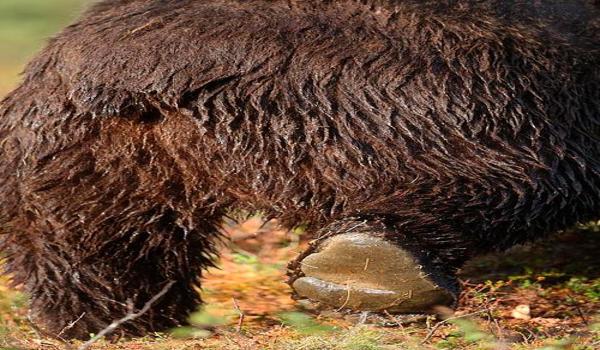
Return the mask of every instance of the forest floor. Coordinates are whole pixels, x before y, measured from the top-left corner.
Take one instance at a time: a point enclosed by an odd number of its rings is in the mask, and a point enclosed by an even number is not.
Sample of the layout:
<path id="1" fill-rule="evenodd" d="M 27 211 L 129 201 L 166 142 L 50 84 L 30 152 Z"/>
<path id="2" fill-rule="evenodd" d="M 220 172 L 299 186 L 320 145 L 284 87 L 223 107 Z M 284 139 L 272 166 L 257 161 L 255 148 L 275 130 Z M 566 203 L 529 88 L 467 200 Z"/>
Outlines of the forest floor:
<path id="1" fill-rule="evenodd" d="M 290 290 L 285 281 L 286 262 L 301 251 L 304 244 L 299 233 L 279 230 L 271 223 L 264 224 L 256 217 L 242 224 L 228 229 L 229 240 L 223 244 L 223 253 L 219 268 L 209 270 L 203 285 L 202 294 L 207 306 L 191 317 L 192 326 L 133 340 L 124 339 L 111 343 L 102 340 L 94 344 L 90 349 L 228 349 L 335 350 L 418 349 L 540 349 L 549 350 L 570 349 L 585 350 L 600 349 L 600 233 L 597 226 L 590 225 L 566 232 L 530 245 L 516 247 L 505 253 L 486 255 L 472 261 L 459 273 L 463 288 L 458 307 L 453 313 L 449 310 L 444 311 L 445 316 L 399 318 L 392 315 L 361 315 L 332 311 L 319 313 L 290 298 Z M 77 349 L 82 343 L 65 343 L 39 335 L 27 319 L 27 304 L 25 295 L 6 287 L 5 280 L 0 285 L 0 349 Z"/>

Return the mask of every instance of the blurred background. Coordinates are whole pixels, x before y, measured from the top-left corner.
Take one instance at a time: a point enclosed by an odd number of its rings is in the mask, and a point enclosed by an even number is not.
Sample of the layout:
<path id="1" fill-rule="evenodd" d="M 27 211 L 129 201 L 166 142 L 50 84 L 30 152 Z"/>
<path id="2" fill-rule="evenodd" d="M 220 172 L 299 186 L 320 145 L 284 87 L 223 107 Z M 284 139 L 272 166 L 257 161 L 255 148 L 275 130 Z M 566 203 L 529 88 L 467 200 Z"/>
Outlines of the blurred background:
<path id="1" fill-rule="evenodd" d="M 90 0 L 0 0 L 0 96 L 8 92 L 16 83 L 25 64 L 44 44 L 46 40 L 75 18 Z"/>

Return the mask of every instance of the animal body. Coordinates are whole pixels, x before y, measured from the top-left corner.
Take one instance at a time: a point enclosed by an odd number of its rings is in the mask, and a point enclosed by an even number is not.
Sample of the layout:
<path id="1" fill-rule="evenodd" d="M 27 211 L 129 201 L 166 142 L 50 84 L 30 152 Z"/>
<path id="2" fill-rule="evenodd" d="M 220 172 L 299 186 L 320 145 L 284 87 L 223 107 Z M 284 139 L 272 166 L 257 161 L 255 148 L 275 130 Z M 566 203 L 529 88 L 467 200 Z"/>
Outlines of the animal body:
<path id="1" fill-rule="evenodd" d="M 600 199 L 600 11 L 594 1 L 390 1 L 104 0 L 95 5 L 48 44 L 26 68 L 22 83 L 0 103 L 0 249 L 6 258 L 7 273 L 30 294 L 33 319 L 54 334 L 81 316 L 64 336 L 82 338 L 101 329 L 127 312 L 127 299 L 139 308 L 171 282 L 173 286 L 144 315 L 121 326 L 126 335 L 140 335 L 180 325 L 201 301 L 196 291 L 202 270 L 211 265 L 222 216 L 233 210 L 259 211 L 289 227 L 305 223 L 316 242 L 290 266 L 290 283 L 302 297 L 355 309 L 424 311 L 435 303 L 453 304 L 457 291 L 454 273 L 466 260 L 478 254 L 509 247 L 598 216 Z M 340 300 L 344 280 L 355 280 L 357 300 Z M 357 272 L 367 258 L 378 268 L 366 274 Z M 304 258 L 316 262 L 318 272 L 302 267 Z M 402 294 L 407 303 L 398 303 L 391 293 Z"/>

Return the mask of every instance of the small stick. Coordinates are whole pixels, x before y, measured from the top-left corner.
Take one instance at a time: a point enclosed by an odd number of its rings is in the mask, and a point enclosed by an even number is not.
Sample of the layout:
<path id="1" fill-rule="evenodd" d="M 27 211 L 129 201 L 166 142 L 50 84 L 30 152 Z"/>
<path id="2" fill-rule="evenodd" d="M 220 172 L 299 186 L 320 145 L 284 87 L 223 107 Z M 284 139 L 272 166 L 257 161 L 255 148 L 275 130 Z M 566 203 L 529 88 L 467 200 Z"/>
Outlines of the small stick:
<path id="1" fill-rule="evenodd" d="M 404 329 L 404 325 L 403 325 L 392 315 L 386 310 L 383 311 L 383 312 L 388 319 L 392 321 L 390 324 L 394 324 L 402 329 Z"/>
<path id="2" fill-rule="evenodd" d="M 571 293 L 567 293 L 569 297 L 573 300 L 574 304 L 575 307 L 577 312 L 587 327 L 589 325 L 588 321 L 580 307 L 580 304 Z"/>
<path id="3" fill-rule="evenodd" d="M 77 350 L 86 350 L 90 348 L 93 344 L 108 334 L 112 332 L 124 323 L 128 322 L 137 318 L 141 316 L 147 312 L 155 302 L 168 292 L 175 283 L 175 281 L 171 281 L 165 285 L 161 291 L 153 297 L 137 312 L 131 311 L 122 318 L 113 322 L 89 340 L 80 346 Z"/>
<path id="4" fill-rule="evenodd" d="M 497 319 L 493 316 L 492 311 L 488 308 L 487 307 L 486 311 L 488 318 L 489 321 L 494 323 L 496 327 L 497 331 L 495 332 L 493 331 L 491 325 L 490 327 L 490 331 L 491 329 L 493 334 L 499 339 L 503 341 L 504 340 L 504 336 L 503 331 Z"/>
<path id="5" fill-rule="evenodd" d="M 240 308 L 235 298 L 232 298 L 234 307 L 238 313 L 239 315 L 238 323 L 237 325 L 236 332 L 239 333 L 241 332 L 243 323 L 245 318 L 245 315 Z"/>
<path id="6" fill-rule="evenodd" d="M 361 313 L 358 321 L 358 325 L 363 325 L 367 323 L 368 317 L 370 313 L 369 311 L 364 311 L 362 312 Z"/>
<path id="7" fill-rule="evenodd" d="M 422 341 L 421 344 L 423 344 L 430 340 L 434 335 L 439 328 L 444 324 L 446 324 L 450 321 L 457 319 L 459 319 L 477 315 L 486 312 L 486 310 L 480 310 L 475 312 L 463 315 L 451 317 L 443 320 L 437 323 L 436 324 Z"/>
<path id="8" fill-rule="evenodd" d="M 347 286 L 347 295 L 346 299 L 340 308 L 336 310 L 336 312 L 340 312 L 346 306 L 350 300 L 350 284 L 348 281 Z"/>
<path id="9" fill-rule="evenodd" d="M 60 338 L 63 333 L 68 330 L 74 327 L 77 322 L 78 322 L 85 316 L 86 312 L 83 312 L 77 319 L 67 324 L 56 336 Z"/>

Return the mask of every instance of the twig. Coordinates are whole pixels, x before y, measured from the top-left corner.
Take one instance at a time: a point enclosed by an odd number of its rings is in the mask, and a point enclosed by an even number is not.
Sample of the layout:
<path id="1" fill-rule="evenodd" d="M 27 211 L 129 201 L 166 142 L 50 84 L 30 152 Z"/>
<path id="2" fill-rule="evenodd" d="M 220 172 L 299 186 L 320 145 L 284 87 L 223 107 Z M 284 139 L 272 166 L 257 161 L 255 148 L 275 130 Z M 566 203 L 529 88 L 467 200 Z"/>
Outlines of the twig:
<path id="1" fill-rule="evenodd" d="M 74 327 L 76 323 L 80 321 L 85 315 L 87 313 L 83 312 L 77 319 L 67 324 L 56 336 L 60 338 L 63 333 L 68 330 Z"/>
<path id="2" fill-rule="evenodd" d="M 385 324 L 383 325 L 388 324 L 393 326 L 394 324 L 400 327 L 400 328 L 404 328 L 395 318 L 394 316 L 390 314 L 387 310 L 383 310 L 383 313 L 389 321 L 390 320 L 392 321 L 388 323 L 383 323 Z"/>
<path id="3" fill-rule="evenodd" d="M 527 331 L 528 335 L 527 336 L 522 332 L 518 331 L 518 333 L 522 335 L 525 343 L 529 345 L 530 344 L 534 342 L 537 338 L 537 335 L 532 331 L 528 328 L 521 328 L 521 330 L 523 330 Z"/>
<path id="4" fill-rule="evenodd" d="M 124 323 L 128 322 L 137 318 L 141 316 L 148 311 L 154 303 L 169 291 L 171 287 L 175 284 L 175 281 L 171 281 L 165 285 L 161 291 L 153 297 L 137 312 L 131 311 L 121 319 L 114 321 L 96 335 L 86 342 L 79 347 L 78 350 L 86 350 L 90 348 L 90 346 L 105 336 L 112 332 Z"/>
<path id="5" fill-rule="evenodd" d="M 496 332 L 493 331 L 491 326 L 490 325 L 490 330 L 491 330 L 495 337 L 502 341 L 504 341 L 504 336 L 503 331 L 496 318 L 494 317 L 490 308 L 486 308 L 486 313 L 488 317 L 488 321 L 489 323 L 493 323 L 496 327 Z"/>
<path id="6" fill-rule="evenodd" d="M 571 293 L 567 293 L 567 294 L 571 299 L 577 312 L 583 321 L 586 326 L 590 325 L 589 324 L 588 321 L 580 307 L 580 304 Z"/>
<path id="7" fill-rule="evenodd" d="M 395 316 L 391 314 L 386 310 L 382 311 L 389 321 L 389 326 L 395 326 L 404 329 L 406 325 L 423 321 L 426 321 L 429 325 L 429 315 L 421 314 L 416 314 L 399 316 Z"/>
<path id="8" fill-rule="evenodd" d="M 232 298 L 234 307 L 238 313 L 239 314 L 239 318 L 236 330 L 237 333 L 240 333 L 242 328 L 243 323 L 245 318 L 245 315 L 240 308 L 235 298 Z"/>
<path id="9" fill-rule="evenodd" d="M 369 311 L 365 311 L 361 312 L 357 325 L 362 325 L 366 324 L 368 317 L 370 313 Z"/>
<path id="10" fill-rule="evenodd" d="M 435 324 L 435 325 L 426 336 L 421 343 L 422 344 L 426 343 L 428 341 L 433 337 L 436 332 L 443 324 L 447 324 L 450 321 L 477 315 L 486 312 L 486 310 L 480 310 L 475 312 L 463 315 L 451 317 L 443 320 Z"/>
<path id="11" fill-rule="evenodd" d="M 350 300 L 350 292 L 351 294 L 350 287 L 350 282 L 348 282 L 347 285 L 347 294 L 346 298 L 344 302 L 336 311 L 337 312 L 338 312 L 344 309 L 344 308 L 348 303 Z"/>

